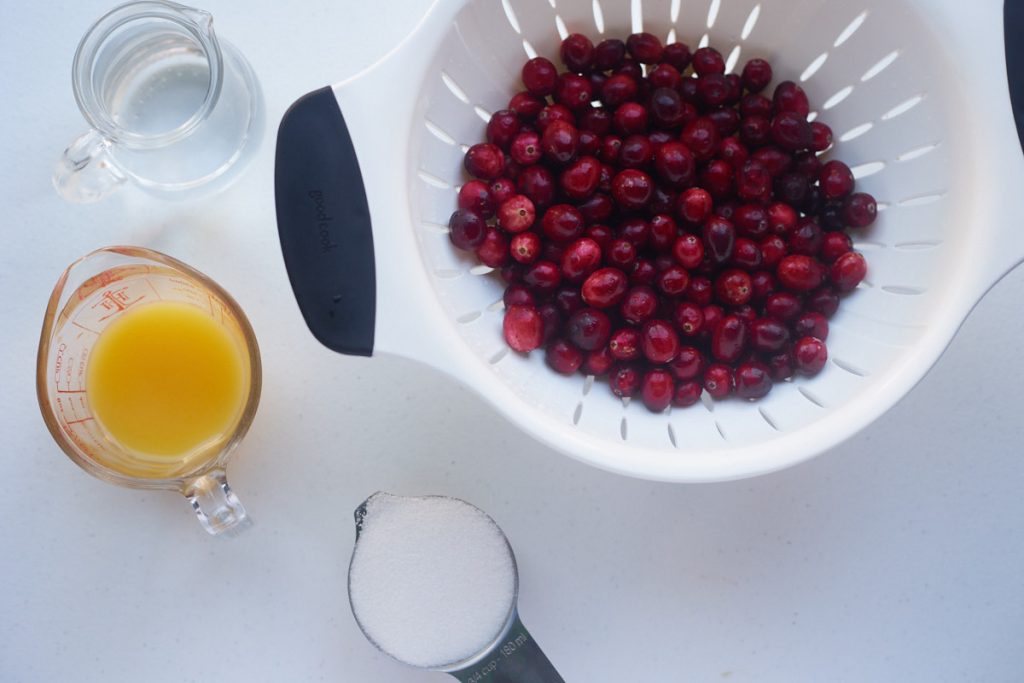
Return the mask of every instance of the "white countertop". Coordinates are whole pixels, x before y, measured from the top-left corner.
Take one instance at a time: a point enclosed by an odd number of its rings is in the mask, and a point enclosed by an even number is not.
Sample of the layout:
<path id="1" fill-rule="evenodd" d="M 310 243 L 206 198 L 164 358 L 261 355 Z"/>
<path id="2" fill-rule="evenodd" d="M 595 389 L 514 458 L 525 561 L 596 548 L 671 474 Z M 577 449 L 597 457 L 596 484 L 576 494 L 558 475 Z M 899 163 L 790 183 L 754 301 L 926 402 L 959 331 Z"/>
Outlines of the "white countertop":
<path id="1" fill-rule="evenodd" d="M 934 371 L 891 412 L 849 442 L 800 467 L 757 479 L 714 485 L 670 485 L 631 480 L 588 468 L 547 449 L 512 427 L 474 395 L 433 370 L 398 360 L 345 358 L 323 349 L 305 329 L 289 289 L 278 246 L 272 191 L 274 130 L 285 108 L 301 94 L 354 73 L 388 51 L 419 19 L 429 0 L 374 3 L 312 1 L 293 3 L 207 1 L 220 31 L 250 58 L 266 94 L 268 131 L 257 160 L 237 184 L 215 199 L 181 204 L 156 200 L 130 188 L 100 204 L 74 207 L 59 200 L 48 179 L 57 154 L 84 126 L 71 95 L 69 72 L 74 49 L 84 29 L 110 5 L 93 1 L 0 4 L 0 91 L 7 118 L 0 184 L 0 276 L 6 313 L 0 331 L 0 422 L 5 490 L 0 500 L 0 681 L 440 681 L 444 676 L 405 669 L 377 652 L 359 635 L 344 593 L 354 508 L 373 491 L 452 494 L 481 506 L 503 526 L 519 556 L 522 618 L 569 683 L 650 681 L 1020 681 L 1024 667 L 1024 423 L 1022 416 L 1024 270 L 1009 275 L 980 303 Z M 91 249 L 112 243 L 137 244 L 168 252 L 209 274 L 235 294 L 252 319 L 263 350 L 264 390 L 258 418 L 228 474 L 257 524 L 235 540 L 208 538 L 176 494 L 116 489 L 86 475 L 61 454 L 39 418 L 33 383 L 38 328 L 51 287 L 65 265 Z"/>

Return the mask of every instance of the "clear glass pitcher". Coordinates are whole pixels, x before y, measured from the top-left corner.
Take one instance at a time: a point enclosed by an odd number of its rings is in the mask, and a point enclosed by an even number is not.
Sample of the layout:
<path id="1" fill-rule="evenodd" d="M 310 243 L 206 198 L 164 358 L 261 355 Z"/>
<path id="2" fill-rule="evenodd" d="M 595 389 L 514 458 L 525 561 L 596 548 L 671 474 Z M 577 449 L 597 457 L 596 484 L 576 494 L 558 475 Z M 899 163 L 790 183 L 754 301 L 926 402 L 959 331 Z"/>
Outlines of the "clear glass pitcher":
<path id="1" fill-rule="evenodd" d="M 91 129 L 72 142 L 58 162 L 53 177 L 54 186 L 67 201 L 86 202 L 99 200 L 128 180 L 158 194 L 175 195 L 200 188 L 207 192 L 228 185 L 250 158 L 262 134 L 262 98 L 256 78 L 242 54 L 214 33 L 212 16 L 208 12 L 161 0 L 145 0 L 121 5 L 100 18 L 83 36 L 74 58 L 72 81 L 76 101 Z"/>
<path id="2" fill-rule="evenodd" d="M 227 460 L 246 433 L 256 413 L 261 389 L 261 362 L 256 338 L 243 311 L 227 292 L 203 274 L 164 254 L 137 247 L 110 247 L 94 251 L 69 266 L 61 276 L 50 297 L 43 325 L 37 359 L 37 394 L 43 418 L 54 439 L 72 460 L 92 475 L 111 483 L 134 488 L 175 490 L 185 495 L 206 530 L 213 535 L 236 528 L 247 521 L 245 510 L 228 485 L 225 473 Z M 90 402 L 88 362 L 101 334 L 125 313 L 151 302 L 174 302 L 189 305 L 212 319 L 226 334 L 241 360 L 241 406 L 229 429 L 185 452 L 154 457 L 128 447 L 100 423 Z"/>

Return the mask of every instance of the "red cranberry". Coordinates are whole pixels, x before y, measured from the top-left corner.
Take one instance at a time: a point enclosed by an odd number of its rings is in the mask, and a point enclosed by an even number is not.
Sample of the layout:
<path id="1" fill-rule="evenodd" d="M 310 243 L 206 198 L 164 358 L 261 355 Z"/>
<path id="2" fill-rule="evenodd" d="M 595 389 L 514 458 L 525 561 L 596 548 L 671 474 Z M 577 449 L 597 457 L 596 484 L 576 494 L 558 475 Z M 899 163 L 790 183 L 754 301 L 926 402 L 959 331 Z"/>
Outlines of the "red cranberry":
<path id="1" fill-rule="evenodd" d="M 527 230 L 534 225 L 536 216 L 534 204 L 526 195 L 514 195 L 499 206 L 497 216 L 499 226 L 511 233 L 519 233 Z"/>
<path id="2" fill-rule="evenodd" d="M 501 279 L 505 284 L 510 285 L 522 283 L 523 279 L 523 268 L 522 264 L 516 263 L 511 263 L 499 269 L 499 275 Z"/>
<path id="3" fill-rule="evenodd" d="M 620 223 L 618 236 L 633 243 L 638 248 L 643 247 L 649 239 L 650 229 L 648 222 L 641 218 L 637 217 L 625 219 Z"/>
<path id="4" fill-rule="evenodd" d="M 620 74 L 609 77 L 602 86 L 601 99 L 605 106 L 614 109 L 632 100 L 637 96 L 638 88 L 636 80 L 630 76 Z"/>
<path id="5" fill-rule="evenodd" d="M 609 247 L 607 254 L 607 261 L 609 265 L 622 269 L 624 271 L 629 272 L 636 261 L 637 257 L 637 253 L 636 248 L 632 242 L 621 238 L 613 241 Z"/>
<path id="6" fill-rule="evenodd" d="M 747 272 L 735 268 L 723 271 L 715 281 L 716 294 L 719 301 L 727 306 L 741 306 L 746 304 L 750 301 L 752 294 L 752 287 L 750 277 Z"/>
<path id="7" fill-rule="evenodd" d="M 685 43 L 674 42 L 665 46 L 661 58 L 664 63 L 672 65 L 675 69 L 681 73 L 689 66 L 692 57 L 690 49 Z"/>
<path id="8" fill-rule="evenodd" d="M 524 271 L 523 278 L 523 282 L 535 292 L 542 295 L 552 293 L 558 287 L 561 282 L 561 274 L 556 264 L 547 260 L 543 260 L 535 263 L 530 266 Z"/>
<path id="9" fill-rule="evenodd" d="M 671 297 L 675 297 L 680 296 L 685 293 L 689 285 L 690 277 L 685 269 L 677 265 L 672 265 L 661 272 L 657 279 L 658 288 L 667 295 Z"/>
<path id="10" fill-rule="evenodd" d="M 610 113 L 604 108 L 599 108 L 591 107 L 579 114 L 578 121 L 578 128 L 581 132 L 584 131 L 590 132 L 598 136 L 603 136 L 609 133 L 612 122 Z"/>
<path id="11" fill-rule="evenodd" d="M 540 136 L 534 131 L 520 133 L 513 139 L 510 149 L 510 155 L 515 162 L 527 166 L 537 163 L 541 159 L 542 153 L 540 142 Z"/>
<path id="12" fill-rule="evenodd" d="M 756 148 L 768 144 L 771 140 L 771 123 L 768 117 L 755 114 L 747 115 L 741 122 L 739 129 L 739 136 L 742 142 L 752 148 Z"/>
<path id="13" fill-rule="evenodd" d="M 536 301 L 534 295 L 525 286 L 516 284 L 507 287 L 503 295 L 503 302 L 506 309 L 516 305 L 527 306 L 534 306 Z"/>
<path id="14" fill-rule="evenodd" d="M 541 241 L 538 235 L 532 232 L 525 232 L 512 237 L 510 244 L 510 252 L 513 259 L 518 262 L 524 264 L 530 264 L 538 258 L 541 248 Z"/>
<path id="15" fill-rule="evenodd" d="M 698 97 L 703 104 L 708 107 L 717 107 L 723 105 L 729 97 L 729 85 L 727 84 L 725 76 L 721 73 L 710 73 L 702 76 L 697 79 L 697 91 Z"/>
<path id="16" fill-rule="evenodd" d="M 703 380 L 704 388 L 713 399 L 722 399 L 728 397 L 733 388 L 733 374 L 731 369 L 727 365 L 716 363 L 709 366 L 705 372 Z"/>
<path id="17" fill-rule="evenodd" d="M 812 256 L 818 253 L 821 247 L 823 239 L 823 234 L 820 227 L 810 218 L 803 218 L 798 222 L 797 226 L 790 234 L 788 240 L 788 245 L 791 253 Z"/>
<path id="18" fill-rule="evenodd" d="M 800 118 L 805 120 L 809 112 L 809 103 L 805 92 L 800 86 L 791 81 L 783 81 L 777 85 L 773 95 L 773 106 L 776 113 L 791 112 L 797 114 Z"/>
<path id="19" fill-rule="evenodd" d="M 563 171 L 560 181 L 563 190 L 569 198 L 579 200 L 587 198 L 596 190 L 600 176 L 600 162 L 592 156 L 584 156 L 579 158 Z"/>
<path id="20" fill-rule="evenodd" d="M 490 217 L 494 214 L 495 204 L 491 197 L 488 184 L 480 180 L 473 179 L 467 182 L 460 188 L 458 195 L 458 205 L 460 209 L 468 209 L 475 212 L 485 219 Z"/>
<path id="21" fill-rule="evenodd" d="M 540 258 L 557 264 L 560 263 L 564 255 L 565 250 L 565 246 L 550 241 L 542 242 Z"/>
<path id="22" fill-rule="evenodd" d="M 819 121 L 815 121 L 811 123 L 811 150 L 815 152 L 821 152 L 826 150 L 832 145 L 833 139 L 833 133 L 830 127 Z"/>
<path id="23" fill-rule="evenodd" d="M 541 138 L 541 146 L 543 154 L 555 164 L 564 164 L 568 162 L 576 155 L 579 139 L 578 130 L 572 125 L 563 121 L 554 121 L 546 127 Z"/>
<path id="24" fill-rule="evenodd" d="M 722 159 L 726 161 L 735 169 L 740 169 L 749 156 L 749 151 L 736 136 L 730 136 L 722 139 L 719 150 L 719 154 Z"/>
<path id="25" fill-rule="evenodd" d="M 734 174 L 731 165 L 721 159 L 717 159 L 709 162 L 700 175 L 700 184 L 716 199 L 725 199 L 732 195 L 733 176 Z"/>
<path id="26" fill-rule="evenodd" d="M 754 160 L 747 160 L 741 167 L 736 176 L 737 193 L 740 198 L 747 201 L 766 201 L 770 196 L 772 189 L 772 178 L 767 168 L 759 162 Z"/>
<path id="27" fill-rule="evenodd" d="M 484 240 L 488 229 L 484 220 L 479 213 L 470 209 L 459 209 L 452 214 L 449 221 L 449 236 L 451 241 L 457 248 L 469 251 L 478 248 Z"/>
<path id="28" fill-rule="evenodd" d="M 628 57 L 623 60 L 620 66 L 613 70 L 613 75 L 625 75 L 629 76 L 639 83 L 643 78 L 643 71 L 640 63 Z"/>
<path id="29" fill-rule="evenodd" d="M 635 395 L 640 388 L 641 382 L 641 377 L 640 373 L 636 367 L 631 365 L 622 365 L 613 370 L 609 380 L 609 384 L 613 393 L 617 396 L 623 398 L 629 398 Z"/>
<path id="30" fill-rule="evenodd" d="M 558 243 L 567 243 L 577 238 L 582 234 L 584 226 L 584 219 L 576 208 L 567 204 L 558 204 L 548 208 L 543 215 L 541 222 L 543 236 Z"/>
<path id="31" fill-rule="evenodd" d="M 830 287 L 825 286 L 818 289 L 813 292 L 807 297 L 805 305 L 808 310 L 818 312 L 827 317 L 831 317 L 836 311 L 839 305 L 839 298 L 837 292 Z"/>
<path id="32" fill-rule="evenodd" d="M 540 165 L 534 165 L 524 169 L 517 180 L 517 190 L 531 199 L 537 208 L 542 208 L 550 205 L 555 195 L 555 184 L 554 177 L 548 169 Z"/>
<path id="33" fill-rule="evenodd" d="M 725 70 L 725 62 L 720 52 L 711 47 L 703 47 L 694 52 L 692 58 L 692 65 L 695 73 L 699 76 L 703 76 L 709 74 L 723 74 Z"/>
<path id="34" fill-rule="evenodd" d="M 622 40 L 614 39 L 607 39 L 602 41 L 594 48 L 593 59 L 593 65 L 597 70 L 606 71 L 616 68 L 621 64 L 626 52 L 626 47 Z"/>
<path id="35" fill-rule="evenodd" d="M 732 308 L 731 314 L 743 320 L 748 326 L 756 320 L 757 314 L 753 307 L 748 304 Z"/>
<path id="36" fill-rule="evenodd" d="M 589 107 L 592 97 L 593 87 L 589 78 L 575 74 L 562 74 L 558 80 L 554 97 L 556 102 L 572 110 L 576 110 Z"/>
<path id="37" fill-rule="evenodd" d="M 836 230 L 824 234 L 820 250 L 820 256 L 823 261 L 827 263 L 832 263 L 842 255 L 852 250 L 852 241 L 849 236 L 844 232 Z"/>
<path id="38" fill-rule="evenodd" d="M 580 350 L 564 339 L 556 339 L 547 346 L 545 357 L 548 366 L 560 374 L 571 375 L 579 369 L 583 361 L 583 354 Z"/>
<path id="39" fill-rule="evenodd" d="M 757 239 L 764 238 L 769 232 L 770 228 L 768 212 L 764 207 L 758 204 L 744 204 L 737 207 L 733 215 L 733 221 L 738 233 L 746 237 Z"/>
<path id="40" fill-rule="evenodd" d="M 566 333 L 570 341 L 577 347 L 585 351 L 592 351 L 604 348 L 608 341 L 611 333 L 611 323 L 607 315 L 602 311 L 591 308 L 580 308 L 569 316 L 566 327 Z"/>
<path id="41" fill-rule="evenodd" d="M 787 380 L 793 376 L 795 372 L 795 365 L 792 351 L 788 349 L 772 355 L 766 358 L 766 363 L 769 368 L 769 373 L 772 379 L 777 382 Z"/>
<path id="42" fill-rule="evenodd" d="M 658 128 L 667 129 L 673 128 L 681 124 L 684 116 L 684 104 L 678 92 L 674 89 L 667 87 L 659 87 L 652 92 L 649 100 L 650 118 L 653 125 Z"/>
<path id="43" fill-rule="evenodd" d="M 736 369 L 735 376 L 736 393 L 739 397 L 753 400 L 761 398 L 770 392 L 773 384 L 769 367 L 763 363 L 756 361 L 741 363 Z"/>
<path id="44" fill-rule="evenodd" d="M 590 352 L 585 356 L 583 364 L 583 370 L 588 374 L 596 376 L 603 376 L 609 372 L 614 362 L 614 360 L 607 347 Z"/>
<path id="45" fill-rule="evenodd" d="M 630 135 L 622 143 L 619 154 L 619 163 L 622 168 L 640 168 L 648 165 L 651 161 L 654 155 L 653 148 L 648 137 L 643 135 Z"/>
<path id="46" fill-rule="evenodd" d="M 672 247 L 673 255 L 680 265 L 687 269 L 693 269 L 700 265 L 703 260 L 705 252 L 703 243 L 696 235 L 690 234 L 686 234 L 677 238 Z"/>
<path id="47" fill-rule="evenodd" d="M 784 324 L 775 318 L 767 317 L 756 319 L 750 326 L 750 344 L 755 351 L 767 354 L 776 353 L 783 349 L 790 341 L 790 333 Z"/>
<path id="48" fill-rule="evenodd" d="M 627 327 L 617 330 L 611 335 L 608 348 L 612 356 L 617 360 L 633 360 L 639 358 L 641 354 L 640 346 L 641 340 L 641 336 L 639 330 Z"/>
<path id="49" fill-rule="evenodd" d="M 725 104 L 730 106 L 727 107 L 735 112 L 734 106 L 738 103 L 743 93 L 742 77 L 737 74 L 729 74 L 725 76 L 725 81 L 727 88 L 727 96 Z"/>
<path id="50" fill-rule="evenodd" d="M 793 323 L 793 332 L 798 337 L 814 337 L 823 341 L 827 339 L 829 331 L 829 327 L 828 322 L 824 315 L 813 311 L 802 313 Z"/>
<path id="51" fill-rule="evenodd" d="M 672 247 L 678 232 L 678 227 L 676 221 L 670 216 L 666 214 L 657 214 L 651 218 L 649 225 L 650 229 L 648 242 L 652 248 L 660 252 L 666 251 Z"/>
<path id="52" fill-rule="evenodd" d="M 829 272 L 830 279 L 834 286 L 841 292 L 850 292 L 866 277 L 867 266 L 863 255 L 858 252 L 850 251 L 839 257 L 832 265 Z"/>
<path id="53" fill-rule="evenodd" d="M 678 304 L 675 309 L 673 315 L 673 320 L 681 333 L 687 337 L 694 337 L 699 335 L 703 331 L 704 325 L 704 316 L 701 306 L 689 301 L 685 301 Z"/>
<path id="54" fill-rule="evenodd" d="M 573 71 L 582 73 L 588 70 L 594 61 L 594 47 L 590 39 L 581 34 L 575 33 L 566 37 L 562 42 L 560 48 L 560 56 L 566 67 Z"/>
<path id="55" fill-rule="evenodd" d="M 597 242 L 602 249 L 606 248 L 614 238 L 614 234 L 612 230 L 609 226 L 601 224 L 595 224 L 588 227 L 586 232 L 587 236 Z"/>
<path id="56" fill-rule="evenodd" d="M 646 131 L 647 127 L 648 116 L 647 109 L 635 102 L 627 102 L 617 107 L 613 116 L 613 125 L 615 129 L 622 134 L 626 135 L 642 133 Z"/>
<path id="57" fill-rule="evenodd" d="M 627 169 L 620 172 L 612 179 L 612 191 L 615 201 L 622 207 L 628 210 L 638 210 L 644 208 L 650 201 L 653 191 L 653 184 L 649 175 L 641 171 L 633 169 Z"/>
<path id="58" fill-rule="evenodd" d="M 541 111 L 545 105 L 545 101 L 538 97 L 527 92 L 519 92 L 510 99 L 508 108 L 514 112 L 524 121 L 533 121 Z"/>
<path id="59" fill-rule="evenodd" d="M 654 290 L 648 286 L 635 286 L 627 292 L 621 304 L 620 311 L 624 320 L 635 325 L 641 324 L 652 317 L 657 309 L 659 300 Z"/>
<path id="60" fill-rule="evenodd" d="M 518 132 L 520 128 L 520 121 L 516 113 L 507 109 L 495 112 L 491 117 L 486 128 L 486 135 L 487 141 L 503 149 L 507 149 Z"/>
<path id="61" fill-rule="evenodd" d="M 675 90 L 677 89 L 682 78 L 680 71 L 670 64 L 663 62 L 649 72 L 647 78 L 651 86 L 655 88 L 669 88 Z"/>
<path id="62" fill-rule="evenodd" d="M 600 136 L 594 133 L 587 131 L 581 129 L 579 133 L 579 142 L 577 151 L 580 156 L 596 156 L 600 151 L 602 140 Z"/>
<path id="63" fill-rule="evenodd" d="M 771 235 L 763 239 L 758 245 L 762 255 L 762 267 L 774 269 L 787 253 L 786 245 L 783 239 L 776 235 Z"/>
<path id="64" fill-rule="evenodd" d="M 562 329 L 563 321 L 562 315 L 556 305 L 550 301 L 539 306 L 538 310 L 543 322 L 543 344 L 547 343 L 555 337 Z"/>
<path id="65" fill-rule="evenodd" d="M 572 124 L 574 123 L 574 116 L 571 110 L 560 104 L 551 104 L 544 107 L 538 115 L 536 121 L 537 129 L 542 133 L 552 123 L 556 121 Z"/>
<path id="66" fill-rule="evenodd" d="M 527 61 L 523 68 L 521 76 L 526 89 L 532 94 L 539 97 L 550 95 L 554 92 L 557 80 L 557 71 L 553 63 L 542 57 L 536 57 Z"/>
<path id="67" fill-rule="evenodd" d="M 758 116 L 768 120 L 771 116 L 773 107 L 771 100 L 764 96 L 759 94 L 749 94 L 742 98 L 740 104 L 740 112 L 743 117 Z"/>
<path id="68" fill-rule="evenodd" d="M 647 285 L 649 286 L 654 284 L 658 275 L 658 271 L 654 263 L 650 259 L 639 258 L 634 268 L 633 272 L 630 276 L 630 283 L 634 285 Z"/>
<path id="69" fill-rule="evenodd" d="M 678 352 L 679 344 L 677 333 L 669 322 L 662 320 L 650 320 L 643 325 L 641 332 L 641 347 L 644 355 L 651 363 L 666 363 L 672 360 Z"/>
<path id="70" fill-rule="evenodd" d="M 677 383 L 675 393 L 671 404 L 678 407 L 687 407 L 693 405 L 699 401 L 703 388 L 700 382 L 694 381 L 688 381 Z"/>
<path id="71" fill-rule="evenodd" d="M 820 214 L 823 208 L 824 202 L 824 198 L 819 186 L 811 186 L 808 190 L 807 195 L 802 205 L 798 207 L 807 215 L 811 215 Z"/>
<path id="72" fill-rule="evenodd" d="M 678 212 L 682 220 L 695 224 L 704 222 L 710 216 L 713 206 L 713 199 L 707 191 L 701 188 L 689 188 L 680 194 L 677 203 Z"/>
<path id="73" fill-rule="evenodd" d="M 704 331 L 709 337 L 716 330 L 725 316 L 721 307 L 717 305 L 705 305 L 702 309 L 704 320 Z"/>
<path id="74" fill-rule="evenodd" d="M 655 35 L 648 33 L 634 33 L 629 36 L 626 41 L 626 48 L 629 54 L 638 62 L 645 64 L 655 64 L 661 59 L 663 52 L 663 47 L 661 41 Z"/>
<path id="75" fill-rule="evenodd" d="M 469 148 L 465 155 L 464 166 L 471 175 L 486 180 L 493 180 L 501 176 L 505 166 L 504 156 L 500 148 L 494 144 L 486 143 L 479 143 Z"/>
<path id="76" fill-rule="evenodd" d="M 788 292 L 777 292 L 770 295 L 765 302 L 765 315 L 786 322 L 790 321 L 800 315 L 802 308 L 802 301 L 795 295 Z"/>
<path id="77" fill-rule="evenodd" d="M 582 297 L 587 304 L 596 308 L 606 308 L 617 305 L 625 295 L 628 284 L 627 276 L 619 269 L 607 267 L 591 273 L 586 279 L 582 288 Z"/>
<path id="78" fill-rule="evenodd" d="M 776 281 L 774 275 L 768 271 L 760 270 L 755 272 L 751 276 L 752 302 L 759 304 L 763 303 L 776 289 Z"/>
<path id="79" fill-rule="evenodd" d="M 807 198 L 810 192 L 809 180 L 804 176 L 795 172 L 789 172 L 779 175 L 776 179 L 774 185 L 775 197 L 783 202 L 792 206 L 802 206 L 807 202 Z"/>
<path id="80" fill-rule="evenodd" d="M 506 264 L 510 256 L 508 240 L 502 232 L 495 228 L 487 228 L 483 241 L 477 246 L 476 251 L 477 258 L 484 264 L 492 268 L 500 268 Z"/>
<path id="81" fill-rule="evenodd" d="M 708 306 L 711 302 L 713 297 L 713 285 L 711 281 L 707 276 L 699 275 L 692 278 L 685 294 L 687 300 L 704 307 Z"/>
<path id="82" fill-rule="evenodd" d="M 667 370 L 656 368 L 647 372 L 643 377 L 641 384 L 641 395 L 644 405 L 653 412 L 660 412 L 666 409 L 671 403 L 675 394 L 675 382 L 672 376 Z"/>
<path id="83" fill-rule="evenodd" d="M 841 199 L 852 192 L 854 184 L 854 177 L 849 167 L 841 161 L 831 160 L 823 165 L 818 176 L 820 186 L 825 199 Z"/>
<path id="84" fill-rule="evenodd" d="M 689 147 L 695 158 L 700 161 L 705 161 L 711 158 L 719 146 L 720 136 L 714 122 L 706 117 L 700 117 L 688 124 L 683 130 L 680 139 L 685 145 Z"/>
<path id="85" fill-rule="evenodd" d="M 598 155 L 601 161 L 607 164 L 617 164 L 622 146 L 622 139 L 613 135 L 609 135 L 602 138 L 601 148 Z"/>
<path id="86" fill-rule="evenodd" d="M 855 193 L 845 198 L 843 205 L 843 217 L 847 225 L 856 228 L 863 228 L 868 226 L 874 222 L 877 214 L 877 205 L 874 197 L 866 193 Z"/>
<path id="87" fill-rule="evenodd" d="M 543 321 L 537 309 L 531 305 L 513 305 L 506 309 L 503 324 L 503 331 L 506 342 L 515 351 L 526 353 L 541 346 L 543 334 Z"/>
<path id="88" fill-rule="evenodd" d="M 828 356 L 826 346 L 822 340 L 812 337 L 803 337 L 794 344 L 793 352 L 796 371 L 800 374 L 812 376 L 820 372 L 826 363 Z"/>
<path id="89" fill-rule="evenodd" d="M 786 236 L 797 226 L 798 214 L 790 205 L 779 202 L 771 204 L 768 208 L 768 216 L 769 228 L 776 234 Z"/>
<path id="90" fill-rule="evenodd" d="M 790 168 L 795 172 L 805 177 L 808 181 L 813 183 L 818 177 L 823 163 L 813 151 L 799 152 L 794 157 Z"/>
<path id="91" fill-rule="evenodd" d="M 762 263 L 762 255 L 759 247 L 754 241 L 748 238 L 738 237 L 735 242 L 731 263 L 747 271 L 753 271 L 761 267 Z"/>
<path id="92" fill-rule="evenodd" d="M 703 372 L 706 362 L 705 356 L 696 348 L 692 346 L 683 346 L 679 348 L 676 358 L 670 363 L 668 367 L 677 380 L 684 381 L 692 380 L 698 378 Z"/>
<path id="93" fill-rule="evenodd" d="M 746 321 L 735 315 L 726 315 L 713 331 L 710 349 L 713 356 L 716 360 L 727 363 L 735 363 L 746 349 L 748 337 L 748 325 Z"/>
<path id="94" fill-rule="evenodd" d="M 580 282 L 600 265 L 602 253 L 601 246 L 594 240 L 587 237 L 578 239 L 568 246 L 563 254 L 561 262 L 562 273 L 565 278 L 571 282 Z"/>
<path id="95" fill-rule="evenodd" d="M 735 240 L 735 229 L 733 225 L 728 219 L 717 216 L 713 216 L 704 223 L 703 230 L 703 237 L 706 250 L 716 263 L 722 263 L 728 261 L 732 256 Z"/>
<path id="96" fill-rule="evenodd" d="M 777 114 L 771 121 L 771 135 L 774 142 L 784 149 L 792 151 L 798 151 L 809 148 L 811 141 L 811 133 L 809 124 L 801 115 L 791 111 L 784 111 Z"/>
<path id="97" fill-rule="evenodd" d="M 771 81 L 773 75 L 771 66 L 765 59 L 755 58 L 748 61 L 744 66 L 741 77 L 744 87 L 751 93 L 758 93 L 764 89 Z"/>
<path id="98" fill-rule="evenodd" d="M 814 259 L 806 255 L 788 255 L 778 264 L 777 275 L 781 284 L 785 287 L 795 292 L 807 292 L 813 290 L 821 284 L 824 275 L 821 265 Z"/>
<path id="99" fill-rule="evenodd" d="M 752 153 L 750 158 L 763 164 L 772 176 L 776 176 L 789 170 L 792 165 L 792 156 L 786 152 L 775 146 L 767 146 L 756 150 Z"/>
<path id="100" fill-rule="evenodd" d="M 596 193 L 577 204 L 577 208 L 580 213 L 588 223 L 598 223 L 605 220 L 611 216 L 614 210 L 614 204 L 606 194 Z"/>

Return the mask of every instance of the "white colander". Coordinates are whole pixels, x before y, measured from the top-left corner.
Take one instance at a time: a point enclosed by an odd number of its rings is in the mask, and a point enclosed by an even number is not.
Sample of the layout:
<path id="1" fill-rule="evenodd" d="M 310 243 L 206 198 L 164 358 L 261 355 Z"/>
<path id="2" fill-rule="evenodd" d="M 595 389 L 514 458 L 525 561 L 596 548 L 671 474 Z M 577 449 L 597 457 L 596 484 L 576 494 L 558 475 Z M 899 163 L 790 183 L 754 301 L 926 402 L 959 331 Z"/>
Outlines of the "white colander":
<path id="1" fill-rule="evenodd" d="M 918 382 L 942 352 L 969 311 L 989 287 L 1024 257 L 1024 224 L 1020 190 L 1024 168 L 1007 90 L 1001 3 L 952 0 L 761 0 L 504 0 L 438 0 L 408 38 L 377 64 L 352 78 L 304 97 L 286 114 L 279 132 L 277 178 L 278 219 L 285 259 L 301 310 L 314 334 L 330 347 L 347 353 L 392 353 L 433 365 L 471 387 L 520 427 L 554 448 L 600 468 L 644 478 L 677 481 L 722 480 L 769 472 L 804 460 L 846 439 L 890 408 Z M 655 414 L 613 396 L 604 382 L 557 375 L 545 366 L 540 351 L 523 357 L 507 349 L 501 334 L 503 286 L 496 274 L 450 244 L 446 225 L 465 177 L 461 161 L 467 145 L 483 140 L 485 121 L 518 90 L 521 64 L 534 53 L 555 58 L 561 37 L 571 32 L 622 38 L 641 28 L 665 39 L 718 47 L 733 71 L 755 56 L 769 59 L 778 80 L 795 79 L 806 89 L 816 114 L 837 133 L 833 154 L 854 168 L 858 187 L 878 197 L 880 213 L 875 225 L 853 236 L 870 263 L 867 281 L 845 299 L 831 323 L 829 364 L 819 376 L 779 384 L 757 403 L 733 399 Z"/>

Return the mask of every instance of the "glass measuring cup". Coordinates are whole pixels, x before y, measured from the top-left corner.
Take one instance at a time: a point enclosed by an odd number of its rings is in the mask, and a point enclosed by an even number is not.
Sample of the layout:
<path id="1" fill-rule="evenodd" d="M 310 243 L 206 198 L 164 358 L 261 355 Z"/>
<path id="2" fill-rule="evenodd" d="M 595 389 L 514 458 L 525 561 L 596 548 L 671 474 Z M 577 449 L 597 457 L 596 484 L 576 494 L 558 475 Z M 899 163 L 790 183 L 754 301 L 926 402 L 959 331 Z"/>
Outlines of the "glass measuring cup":
<path id="1" fill-rule="evenodd" d="M 145 189 L 172 196 L 201 187 L 208 191 L 225 186 L 249 160 L 262 132 L 262 96 L 254 73 L 240 52 L 215 34 L 210 13 L 164 0 L 145 0 L 120 5 L 96 21 L 80 42 L 73 62 L 72 81 L 76 101 L 91 129 L 70 143 L 56 166 L 52 180 L 60 195 L 71 202 L 98 201 L 129 179 Z"/>
<path id="2" fill-rule="evenodd" d="M 134 247 L 108 247 L 93 252 L 71 264 L 62 274 L 51 294 L 44 319 L 37 359 L 36 389 L 41 411 L 48 430 L 69 458 L 89 473 L 109 483 L 135 488 L 176 490 L 185 495 L 205 529 L 213 535 L 230 530 L 248 521 L 244 508 L 228 485 L 225 473 L 226 462 L 247 431 L 257 410 L 261 386 L 261 364 L 257 342 L 248 320 L 234 299 L 215 282 L 182 262 L 155 251 Z M 90 405 L 87 367 L 90 355 L 103 331 L 127 311 L 156 301 L 184 303 L 208 315 L 232 340 L 242 361 L 244 404 L 231 429 L 180 455 L 151 457 L 124 446 L 98 422 Z"/>

